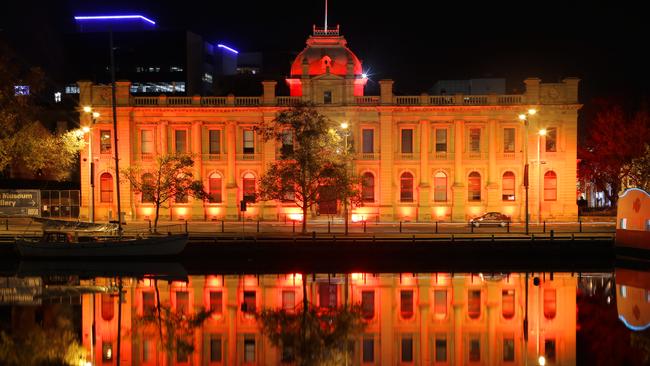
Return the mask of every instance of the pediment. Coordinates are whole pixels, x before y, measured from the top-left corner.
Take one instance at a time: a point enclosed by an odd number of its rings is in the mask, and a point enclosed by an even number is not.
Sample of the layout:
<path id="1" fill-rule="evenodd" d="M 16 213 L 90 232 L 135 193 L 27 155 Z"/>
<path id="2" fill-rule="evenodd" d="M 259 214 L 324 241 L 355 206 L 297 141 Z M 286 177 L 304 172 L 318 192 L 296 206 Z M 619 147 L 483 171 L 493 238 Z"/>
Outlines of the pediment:
<path id="1" fill-rule="evenodd" d="M 326 73 L 321 75 L 315 76 L 311 79 L 314 81 L 341 81 L 345 79 L 344 77 L 337 75 L 329 73 Z"/>

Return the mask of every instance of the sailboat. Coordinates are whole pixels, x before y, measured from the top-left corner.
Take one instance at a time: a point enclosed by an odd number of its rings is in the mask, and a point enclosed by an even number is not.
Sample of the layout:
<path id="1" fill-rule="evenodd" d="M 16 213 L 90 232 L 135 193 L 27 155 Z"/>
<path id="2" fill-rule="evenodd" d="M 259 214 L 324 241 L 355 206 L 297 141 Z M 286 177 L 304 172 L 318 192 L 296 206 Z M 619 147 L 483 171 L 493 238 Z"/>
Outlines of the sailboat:
<path id="1" fill-rule="evenodd" d="M 189 234 L 150 235 L 145 237 L 139 235 L 130 238 L 122 236 L 122 221 L 120 213 L 116 224 L 102 224 L 67 222 L 63 220 L 51 220 L 41 219 L 44 223 L 43 237 L 35 240 L 20 238 L 16 240 L 16 248 L 21 257 L 54 257 L 58 258 L 101 257 L 136 257 L 167 256 L 179 254 L 183 251 L 189 240 Z M 111 83 L 111 103 L 113 119 L 114 152 L 115 172 L 120 172 L 119 167 L 115 75 L 115 68 L 113 40 L 113 34 L 110 30 L 109 35 Z M 121 207 L 119 173 L 116 173 L 117 212 L 121 213 Z M 59 226 L 53 229 L 47 226 Z M 111 232 L 117 235 L 106 235 Z M 103 232 L 104 235 L 96 235 Z"/>

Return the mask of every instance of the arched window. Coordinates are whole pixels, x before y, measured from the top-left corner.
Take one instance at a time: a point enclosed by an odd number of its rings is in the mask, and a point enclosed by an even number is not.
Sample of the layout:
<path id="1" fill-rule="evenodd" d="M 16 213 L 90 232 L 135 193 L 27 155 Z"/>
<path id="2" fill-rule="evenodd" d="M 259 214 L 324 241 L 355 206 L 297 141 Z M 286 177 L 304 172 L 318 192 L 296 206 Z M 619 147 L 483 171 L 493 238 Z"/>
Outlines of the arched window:
<path id="1" fill-rule="evenodd" d="M 154 176 L 150 173 L 146 173 L 142 175 L 142 195 L 141 199 L 142 203 L 154 203 Z"/>
<path id="2" fill-rule="evenodd" d="M 209 178 L 209 203 L 222 203 L 222 178 L 220 174 L 216 173 L 212 173 Z"/>
<path id="3" fill-rule="evenodd" d="M 447 202 L 447 175 L 443 172 L 437 172 L 434 177 L 434 200 L 437 202 Z"/>
<path id="4" fill-rule="evenodd" d="M 251 173 L 246 173 L 243 177 L 242 183 L 243 195 L 243 199 L 247 202 L 256 202 L 255 195 L 255 176 Z"/>
<path id="5" fill-rule="evenodd" d="M 100 202 L 105 203 L 109 203 L 113 201 L 113 179 L 111 173 L 103 173 L 100 177 Z"/>
<path id="6" fill-rule="evenodd" d="M 503 174 L 502 179 L 502 201 L 515 201 L 515 177 L 514 172 L 508 171 Z"/>
<path id="7" fill-rule="evenodd" d="M 112 295 L 107 293 L 102 293 L 101 296 L 101 315 L 103 320 L 110 321 L 114 316 L 114 301 Z"/>
<path id="8" fill-rule="evenodd" d="M 557 174 L 553 171 L 549 171 L 544 174 L 544 201 L 557 201 Z"/>
<path id="9" fill-rule="evenodd" d="M 401 175 L 400 182 L 400 201 L 405 202 L 413 202 L 413 176 L 410 172 L 406 172 Z"/>
<path id="10" fill-rule="evenodd" d="M 550 319 L 555 318 L 557 308 L 556 301 L 556 290 L 552 288 L 546 288 L 543 295 L 544 309 L 544 314 L 545 318 Z"/>
<path id="11" fill-rule="evenodd" d="M 363 202 L 374 202 L 374 191 L 375 189 L 374 176 L 371 172 L 367 172 L 362 175 L 362 198 Z"/>
<path id="12" fill-rule="evenodd" d="M 481 201 L 481 175 L 477 172 L 473 172 L 469 174 L 468 185 L 468 201 Z"/>

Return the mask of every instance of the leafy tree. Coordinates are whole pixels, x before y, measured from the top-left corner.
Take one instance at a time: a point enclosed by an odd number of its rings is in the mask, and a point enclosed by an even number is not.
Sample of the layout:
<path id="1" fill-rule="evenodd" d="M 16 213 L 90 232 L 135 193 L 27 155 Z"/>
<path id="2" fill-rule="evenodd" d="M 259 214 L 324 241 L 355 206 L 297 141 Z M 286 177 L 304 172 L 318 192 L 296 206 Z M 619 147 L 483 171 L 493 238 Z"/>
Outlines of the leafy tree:
<path id="1" fill-rule="evenodd" d="M 644 154 L 634 159 L 631 164 L 631 168 L 632 182 L 636 187 L 641 188 L 649 192 L 650 192 L 650 144 L 646 144 Z"/>
<path id="2" fill-rule="evenodd" d="M 298 307 L 295 312 L 289 312 L 284 309 L 264 309 L 256 315 L 257 320 L 262 332 L 269 340 L 272 345 L 283 350 L 283 356 L 289 361 L 293 361 L 302 366 L 320 366 L 352 364 L 350 344 L 361 335 L 366 327 L 366 323 L 362 319 L 362 310 L 359 304 L 349 306 L 347 303 L 343 306 L 335 308 L 318 308 L 310 305 L 304 296 L 302 306 Z M 303 294 L 307 293 L 305 275 L 303 275 Z"/>
<path id="3" fill-rule="evenodd" d="M 322 187 L 330 187 L 336 192 L 336 197 L 327 197 L 336 199 L 341 197 L 341 192 L 348 194 L 351 186 L 352 180 L 349 176 L 340 137 L 333 127 L 333 123 L 317 111 L 312 104 L 300 104 L 281 112 L 273 121 L 258 126 L 257 130 L 265 142 L 272 140 L 282 144 L 281 158 L 270 165 L 266 173 L 261 177 L 258 195 L 263 200 L 276 200 L 280 201 L 293 200 L 303 213 L 302 232 L 306 234 L 307 211 L 321 200 Z"/>
<path id="4" fill-rule="evenodd" d="M 78 152 L 84 147 L 84 143 L 80 135 L 72 131 L 56 135 L 45 129 L 39 121 L 39 115 L 41 108 L 34 98 L 42 91 L 44 73 L 38 68 L 31 68 L 24 71 L 15 60 L 11 51 L 5 44 L 0 41 L 0 172 L 12 166 L 23 166 L 35 173 L 47 173 L 52 175 L 57 179 L 63 179 L 67 177 L 70 169 L 78 162 Z M 29 87 L 29 95 L 17 95 L 14 89 L 15 85 L 25 85 Z"/>
<path id="5" fill-rule="evenodd" d="M 603 191 L 609 201 L 616 207 L 618 195 L 622 189 L 626 187 L 627 183 L 633 181 L 632 164 L 633 160 L 643 155 L 646 143 L 650 140 L 650 120 L 648 110 L 644 107 L 631 116 L 627 115 L 621 106 L 605 102 L 599 101 L 599 110 L 591 124 L 589 133 L 585 146 L 580 149 L 579 154 L 582 160 L 579 169 L 580 176 L 588 181 L 593 182 L 599 191 Z"/>
<path id="6" fill-rule="evenodd" d="M 154 204 L 155 208 L 154 232 L 157 232 L 157 226 L 159 218 L 159 211 L 161 207 L 172 199 L 177 200 L 187 197 L 188 195 L 201 200 L 207 199 L 208 195 L 204 190 L 203 183 L 199 180 L 194 180 L 193 173 L 194 160 L 191 155 L 164 155 L 156 157 L 156 162 L 151 170 L 136 165 L 122 170 L 123 177 L 129 181 L 133 189 L 137 193 L 141 193 L 145 196 Z"/>

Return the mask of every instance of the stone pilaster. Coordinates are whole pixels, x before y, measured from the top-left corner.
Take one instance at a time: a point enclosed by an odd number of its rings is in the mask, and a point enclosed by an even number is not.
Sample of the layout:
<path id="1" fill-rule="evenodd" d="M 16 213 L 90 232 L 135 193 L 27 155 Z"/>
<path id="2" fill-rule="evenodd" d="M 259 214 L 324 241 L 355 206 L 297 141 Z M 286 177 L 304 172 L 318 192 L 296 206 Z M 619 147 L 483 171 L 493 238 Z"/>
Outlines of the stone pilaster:
<path id="1" fill-rule="evenodd" d="M 203 163 L 202 146 L 202 139 L 203 121 L 192 121 L 191 130 L 191 151 L 194 157 L 194 165 L 193 172 L 195 180 L 202 180 Z M 198 199 L 191 199 L 191 216 L 192 220 L 201 220 L 205 219 L 205 213 L 203 207 L 203 201 Z"/>
<path id="2" fill-rule="evenodd" d="M 239 203 L 237 199 L 238 190 L 236 172 L 236 153 L 237 155 L 236 144 L 237 135 L 236 130 L 236 121 L 228 121 L 226 125 L 226 143 L 227 164 L 226 197 L 226 219 L 233 220 L 237 220 L 238 218 Z"/>
<path id="3" fill-rule="evenodd" d="M 492 119 L 488 123 L 487 139 L 488 143 L 488 174 L 486 187 L 487 197 L 487 211 L 500 211 L 501 201 L 499 196 L 500 190 L 499 178 L 497 170 L 497 144 L 498 138 L 497 125 L 497 121 Z"/>
<path id="4" fill-rule="evenodd" d="M 465 180 L 465 174 L 463 165 L 464 127 L 464 120 L 457 120 L 454 124 L 454 182 L 452 188 L 453 205 L 452 208 L 452 222 L 464 222 L 466 217 L 465 212 L 465 206 L 467 199 L 467 194 Z"/>
<path id="5" fill-rule="evenodd" d="M 431 221 L 431 189 L 429 175 L 430 177 L 429 165 L 428 161 L 430 148 L 430 121 L 426 120 L 420 120 L 420 169 L 419 200 L 418 221 Z"/>
<path id="6" fill-rule="evenodd" d="M 396 199 L 393 192 L 393 178 L 394 171 L 393 167 L 394 155 L 394 151 L 392 138 L 393 134 L 393 124 L 392 111 L 382 111 L 379 116 L 380 122 L 380 153 L 380 191 L 379 195 L 380 199 L 380 221 L 391 221 L 395 218 L 394 203 Z"/>

